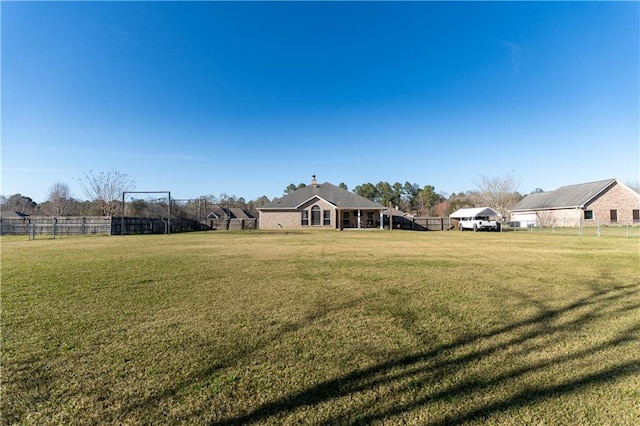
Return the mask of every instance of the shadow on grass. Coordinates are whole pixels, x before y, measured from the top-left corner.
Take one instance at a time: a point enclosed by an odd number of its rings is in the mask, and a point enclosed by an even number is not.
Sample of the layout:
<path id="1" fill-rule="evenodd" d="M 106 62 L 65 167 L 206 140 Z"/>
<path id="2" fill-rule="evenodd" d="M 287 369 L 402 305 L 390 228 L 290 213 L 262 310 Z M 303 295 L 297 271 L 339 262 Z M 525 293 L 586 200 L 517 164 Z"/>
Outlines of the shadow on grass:
<path id="1" fill-rule="evenodd" d="M 201 369 L 197 370 L 190 374 L 185 376 L 183 380 L 174 382 L 171 386 L 159 392 L 153 394 L 145 398 L 133 400 L 119 408 L 117 418 L 125 417 L 130 413 L 159 405 L 163 401 L 177 397 L 183 390 L 200 386 L 205 387 L 222 379 L 220 373 L 227 367 L 235 364 L 240 360 L 248 358 L 258 351 L 265 348 L 273 342 L 281 339 L 286 335 L 302 329 L 334 312 L 349 309 L 358 303 L 354 300 L 332 307 L 324 306 L 317 309 L 296 322 L 285 323 L 275 328 L 269 333 L 262 335 L 252 343 L 244 347 L 239 351 L 230 352 L 224 355 L 221 361 Z M 192 413 L 191 417 L 197 417 L 198 413 Z"/>
<path id="2" fill-rule="evenodd" d="M 554 309 L 537 304 L 538 313 L 527 319 L 500 327 L 485 333 L 470 335 L 429 350 L 411 354 L 366 368 L 355 370 L 343 376 L 322 382 L 303 390 L 263 404 L 246 413 L 211 423 L 213 425 L 231 425 L 282 421 L 290 413 L 302 408 L 312 408 L 344 398 L 351 399 L 353 405 L 323 419 L 321 423 L 336 424 L 368 424 L 400 417 L 429 404 L 438 404 L 452 407 L 422 424 L 447 425 L 482 420 L 493 414 L 515 409 L 577 391 L 594 385 L 613 382 L 629 376 L 640 374 L 640 359 L 637 352 L 632 360 L 612 362 L 600 367 L 595 366 L 569 373 L 563 377 L 525 385 L 529 377 L 536 374 L 553 374 L 559 367 L 569 369 L 576 363 L 589 364 L 591 357 L 603 354 L 620 344 L 639 340 L 640 324 L 637 320 L 620 332 L 610 338 L 580 345 L 575 349 L 551 351 L 551 356 L 526 358 L 527 352 L 541 350 L 539 341 L 548 346 L 561 346 L 568 333 L 574 330 L 587 334 L 591 325 L 640 309 L 637 297 L 640 292 L 637 285 L 605 289 L 595 289 L 591 295 Z M 482 375 L 470 374 L 473 367 L 493 356 L 504 355 L 514 357 L 523 357 L 490 373 L 491 365 L 485 366 Z M 384 389 L 379 398 L 371 395 L 377 389 Z M 518 387 L 511 386 L 515 382 L 521 383 Z M 502 391 L 493 396 L 496 388 Z"/>

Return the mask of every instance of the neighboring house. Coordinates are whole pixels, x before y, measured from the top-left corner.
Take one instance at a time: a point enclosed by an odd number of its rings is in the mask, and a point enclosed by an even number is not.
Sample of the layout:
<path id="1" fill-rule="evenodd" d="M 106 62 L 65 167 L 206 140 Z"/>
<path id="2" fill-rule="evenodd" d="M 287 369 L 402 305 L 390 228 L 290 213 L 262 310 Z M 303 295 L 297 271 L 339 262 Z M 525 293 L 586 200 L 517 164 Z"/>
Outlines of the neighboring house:
<path id="1" fill-rule="evenodd" d="M 207 204 L 207 212 L 206 221 L 203 223 L 210 229 L 256 229 L 257 221 L 252 214 L 240 208 L 230 208 L 220 204 Z"/>
<path id="2" fill-rule="evenodd" d="M 389 212 L 391 212 L 392 225 L 393 229 L 406 229 L 410 230 L 415 229 L 414 219 L 414 215 L 404 212 L 396 208 L 387 208 L 382 212 L 384 219 L 384 227 L 387 228 L 389 227 Z"/>
<path id="3" fill-rule="evenodd" d="M 594 182 L 564 186 L 550 192 L 534 193 L 525 197 L 510 210 L 512 226 L 519 227 L 539 226 L 544 227 L 554 226 L 569 227 L 602 224 L 608 225 L 625 224 L 640 224 L 640 193 L 616 179 L 610 179 Z"/>
<path id="4" fill-rule="evenodd" d="M 208 210 L 207 219 L 252 219 L 254 218 L 249 212 L 245 211 L 240 208 L 229 208 L 224 206 L 220 204 L 207 204 L 207 212 Z"/>
<path id="5" fill-rule="evenodd" d="M 299 189 L 258 208 L 260 229 L 290 229 L 321 228 L 331 229 L 354 228 L 375 228 L 383 226 L 382 213 L 385 207 L 377 203 L 329 183 L 318 184 L 314 176 L 311 185 Z"/>

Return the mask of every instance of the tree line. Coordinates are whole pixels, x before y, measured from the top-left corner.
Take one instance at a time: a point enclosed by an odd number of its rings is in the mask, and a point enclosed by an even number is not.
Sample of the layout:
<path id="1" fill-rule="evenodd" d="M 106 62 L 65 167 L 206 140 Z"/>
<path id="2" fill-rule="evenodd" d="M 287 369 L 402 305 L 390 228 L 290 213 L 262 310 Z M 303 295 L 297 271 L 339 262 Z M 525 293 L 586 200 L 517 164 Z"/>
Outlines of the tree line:
<path id="1" fill-rule="evenodd" d="M 433 185 L 421 185 L 407 181 L 403 184 L 399 182 L 390 183 L 382 180 L 376 184 L 370 183 L 365 183 L 355 186 L 352 191 L 356 194 L 385 206 L 391 206 L 405 212 L 420 216 L 446 216 L 461 208 L 468 208 L 482 206 L 492 207 L 506 218 L 510 208 L 524 197 L 517 191 L 521 180 L 511 174 L 495 177 L 482 176 L 474 183 L 476 188 L 472 190 L 448 195 L 438 192 Z M 297 185 L 291 183 L 284 190 L 284 195 L 306 186 L 303 182 Z M 338 186 L 343 189 L 349 190 L 346 184 L 342 182 Z"/>
<path id="2" fill-rule="evenodd" d="M 387 182 L 365 183 L 355 186 L 351 192 L 385 206 L 389 205 L 405 212 L 421 216 L 447 216 L 454 211 L 465 207 L 488 206 L 500 212 L 506 217 L 509 209 L 523 197 L 517 190 L 520 180 L 511 174 L 498 177 L 481 176 L 475 183 L 476 189 L 448 195 L 438 192 L 434 186 L 414 183 Z M 80 200 L 75 198 L 65 182 L 57 182 L 49 187 L 46 200 L 39 204 L 26 195 L 14 194 L 7 197 L 0 194 L 0 206 L 3 211 L 16 211 L 34 215 L 63 216 L 118 216 L 122 205 L 122 192 L 135 190 L 135 183 L 131 177 L 118 171 L 100 172 L 88 171 L 81 180 L 87 200 Z M 228 208 L 239 208 L 249 212 L 257 217 L 257 209 L 272 200 L 264 195 L 253 200 L 249 200 L 222 192 L 219 196 L 205 195 L 186 202 L 183 206 L 195 207 L 196 200 L 202 200 Z M 139 213 L 148 208 L 145 200 L 132 200 L 129 207 L 131 214 Z M 306 186 L 303 182 L 297 185 L 291 183 L 282 191 L 285 195 Z M 345 183 L 339 183 L 341 189 L 350 190 Z"/>

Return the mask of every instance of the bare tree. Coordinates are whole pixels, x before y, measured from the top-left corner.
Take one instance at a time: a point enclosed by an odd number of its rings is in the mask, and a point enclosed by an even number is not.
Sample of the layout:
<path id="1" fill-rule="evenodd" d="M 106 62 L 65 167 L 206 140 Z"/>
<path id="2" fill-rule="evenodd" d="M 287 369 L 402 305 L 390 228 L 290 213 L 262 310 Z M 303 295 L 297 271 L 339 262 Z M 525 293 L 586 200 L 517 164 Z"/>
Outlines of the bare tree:
<path id="1" fill-rule="evenodd" d="M 640 181 L 636 180 L 628 180 L 624 182 L 626 185 L 632 188 L 640 188 Z"/>
<path id="2" fill-rule="evenodd" d="M 47 203 L 43 207 L 43 208 L 47 214 L 57 217 L 69 215 L 72 211 L 74 201 L 69 187 L 66 183 L 60 182 L 56 182 L 48 189 Z"/>
<path id="3" fill-rule="evenodd" d="M 132 191 L 135 187 L 135 183 L 127 174 L 117 171 L 101 172 L 97 173 L 90 170 L 88 173 L 84 173 L 85 179 L 81 181 L 84 187 L 86 195 L 98 205 L 102 215 L 107 216 L 113 216 L 119 206 L 123 191 Z"/>
<path id="4" fill-rule="evenodd" d="M 474 182 L 478 190 L 477 195 L 479 202 L 494 209 L 500 213 L 506 218 L 508 214 L 508 210 L 519 201 L 522 197 L 517 191 L 521 181 L 511 173 L 504 176 L 493 177 L 481 176 L 478 181 Z"/>
<path id="5" fill-rule="evenodd" d="M 552 227 L 556 225 L 557 221 L 556 217 L 555 216 L 552 211 L 540 211 L 536 213 L 537 222 L 539 226 L 544 227 Z"/>

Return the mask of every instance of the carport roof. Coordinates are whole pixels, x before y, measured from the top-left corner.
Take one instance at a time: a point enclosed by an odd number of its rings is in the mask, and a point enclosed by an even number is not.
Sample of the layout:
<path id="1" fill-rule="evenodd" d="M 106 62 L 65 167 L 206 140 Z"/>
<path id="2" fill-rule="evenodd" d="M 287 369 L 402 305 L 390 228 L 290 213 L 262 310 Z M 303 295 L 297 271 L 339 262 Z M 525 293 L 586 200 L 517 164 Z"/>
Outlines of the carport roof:
<path id="1" fill-rule="evenodd" d="M 494 216 L 501 217 L 501 214 L 495 210 L 489 207 L 478 207 L 474 208 L 466 208 L 460 209 L 450 215 L 449 217 L 458 219 L 479 216 Z"/>

